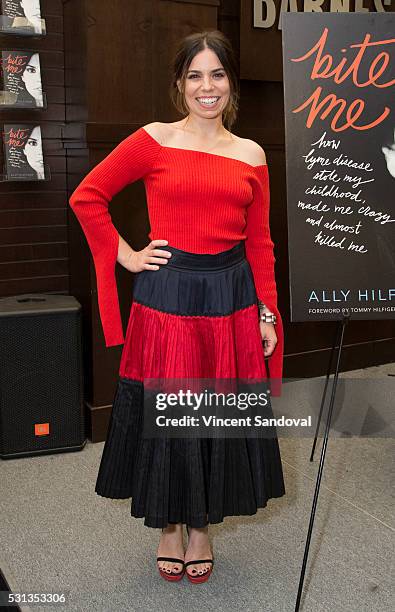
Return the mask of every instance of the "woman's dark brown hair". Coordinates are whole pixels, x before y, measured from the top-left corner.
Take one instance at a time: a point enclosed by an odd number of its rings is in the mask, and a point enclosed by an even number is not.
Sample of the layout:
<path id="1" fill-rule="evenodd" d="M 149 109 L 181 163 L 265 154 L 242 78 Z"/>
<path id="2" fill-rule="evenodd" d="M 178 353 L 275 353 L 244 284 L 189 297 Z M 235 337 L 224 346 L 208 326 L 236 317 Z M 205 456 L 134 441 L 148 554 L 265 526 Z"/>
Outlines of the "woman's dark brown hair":
<path id="1" fill-rule="evenodd" d="M 237 115 L 239 99 L 239 83 L 237 71 L 237 66 L 230 40 L 219 30 L 206 30 L 201 32 L 193 33 L 185 37 L 181 42 L 177 50 L 174 58 L 172 67 L 173 71 L 170 89 L 170 98 L 176 109 L 183 115 L 188 115 L 190 111 L 186 103 L 184 94 L 186 74 L 193 59 L 197 54 L 207 48 L 211 49 L 218 57 L 227 75 L 230 85 L 230 94 L 228 103 L 222 114 L 223 125 L 230 131 L 236 119 Z M 176 84 L 180 80 L 181 92 Z"/>

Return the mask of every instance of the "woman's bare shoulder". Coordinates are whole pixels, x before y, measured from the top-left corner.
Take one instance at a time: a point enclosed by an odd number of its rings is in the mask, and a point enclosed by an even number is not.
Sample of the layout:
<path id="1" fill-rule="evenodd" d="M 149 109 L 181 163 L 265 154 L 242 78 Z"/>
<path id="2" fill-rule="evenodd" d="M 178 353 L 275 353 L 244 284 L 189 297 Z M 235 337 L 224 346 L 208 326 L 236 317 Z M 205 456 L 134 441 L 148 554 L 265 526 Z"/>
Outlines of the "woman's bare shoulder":
<path id="1" fill-rule="evenodd" d="M 240 140 L 245 153 L 248 157 L 250 161 L 248 162 L 252 165 L 256 166 L 260 165 L 264 165 L 267 163 L 264 149 L 256 142 L 250 139 L 242 138 Z"/>
<path id="2" fill-rule="evenodd" d="M 143 126 L 143 129 L 158 142 L 158 143 L 163 144 L 165 139 L 165 131 L 163 126 L 166 125 L 159 122 L 153 122 Z"/>
<path id="3" fill-rule="evenodd" d="M 162 145 L 164 145 L 169 135 L 171 128 L 173 124 L 169 123 L 157 122 L 153 122 L 143 126 L 144 130 L 146 131 L 156 140 Z"/>

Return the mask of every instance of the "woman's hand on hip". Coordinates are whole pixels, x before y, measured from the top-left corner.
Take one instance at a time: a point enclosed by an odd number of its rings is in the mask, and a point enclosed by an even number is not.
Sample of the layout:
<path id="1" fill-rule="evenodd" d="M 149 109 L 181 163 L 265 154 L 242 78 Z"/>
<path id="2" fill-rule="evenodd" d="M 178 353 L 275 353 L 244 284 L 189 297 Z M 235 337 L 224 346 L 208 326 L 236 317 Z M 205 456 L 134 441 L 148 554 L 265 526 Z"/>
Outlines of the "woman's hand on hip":
<path id="1" fill-rule="evenodd" d="M 266 323 L 263 321 L 259 321 L 261 336 L 264 343 L 264 356 L 266 357 L 270 356 L 273 352 L 276 346 L 278 340 L 276 335 L 275 328 L 273 323 Z"/>
<path id="2" fill-rule="evenodd" d="M 166 264 L 171 255 L 168 251 L 162 250 L 158 247 L 167 245 L 168 241 L 159 239 L 153 240 L 144 248 L 139 251 L 134 251 L 129 246 L 127 254 L 122 255 L 122 249 L 125 249 L 125 243 L 121 237 L 123 245 L 120 244 L 117 261 L 124 267 L 131 272 L 136 273 L 146 270 L 158 270 L 161 264 Z"/>

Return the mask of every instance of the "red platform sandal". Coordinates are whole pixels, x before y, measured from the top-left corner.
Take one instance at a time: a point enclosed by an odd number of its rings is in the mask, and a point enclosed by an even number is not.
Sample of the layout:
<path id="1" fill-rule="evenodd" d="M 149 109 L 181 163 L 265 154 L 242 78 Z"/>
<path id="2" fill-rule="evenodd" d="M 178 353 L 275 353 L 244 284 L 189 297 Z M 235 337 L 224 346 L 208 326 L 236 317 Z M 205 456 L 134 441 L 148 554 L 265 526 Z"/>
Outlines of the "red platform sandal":
<path id="1" fill-rule="evenodd" d="M 177 572 L 171 571 L 171 573 L 167 572 L 167 571 L 162 569 L 157 566 L 160 574 L 163 578 L 169 581 L 177 581 L 181 580 L 185 572 L 185 565 L 183 559 L 173 558 L 169 557 L 159 556 L 156 561 L 169 561 L 182 564 L 183 566 L 181 570 Z"/>

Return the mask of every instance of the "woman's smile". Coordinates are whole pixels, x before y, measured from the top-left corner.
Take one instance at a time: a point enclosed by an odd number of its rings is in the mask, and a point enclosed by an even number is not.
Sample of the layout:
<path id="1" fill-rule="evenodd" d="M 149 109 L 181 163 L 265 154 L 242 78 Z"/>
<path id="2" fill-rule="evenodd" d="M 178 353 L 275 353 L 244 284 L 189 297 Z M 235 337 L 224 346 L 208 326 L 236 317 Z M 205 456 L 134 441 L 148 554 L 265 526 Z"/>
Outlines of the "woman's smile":
<path id="1" fill-rule="evenodd" d="M 207 108 L 211 108 L 216 106 L 220 99 L 220 96 L 209 96 L 203 97 L 204 96 L 197 98 L 196 99 L 202 107 Z"/>

